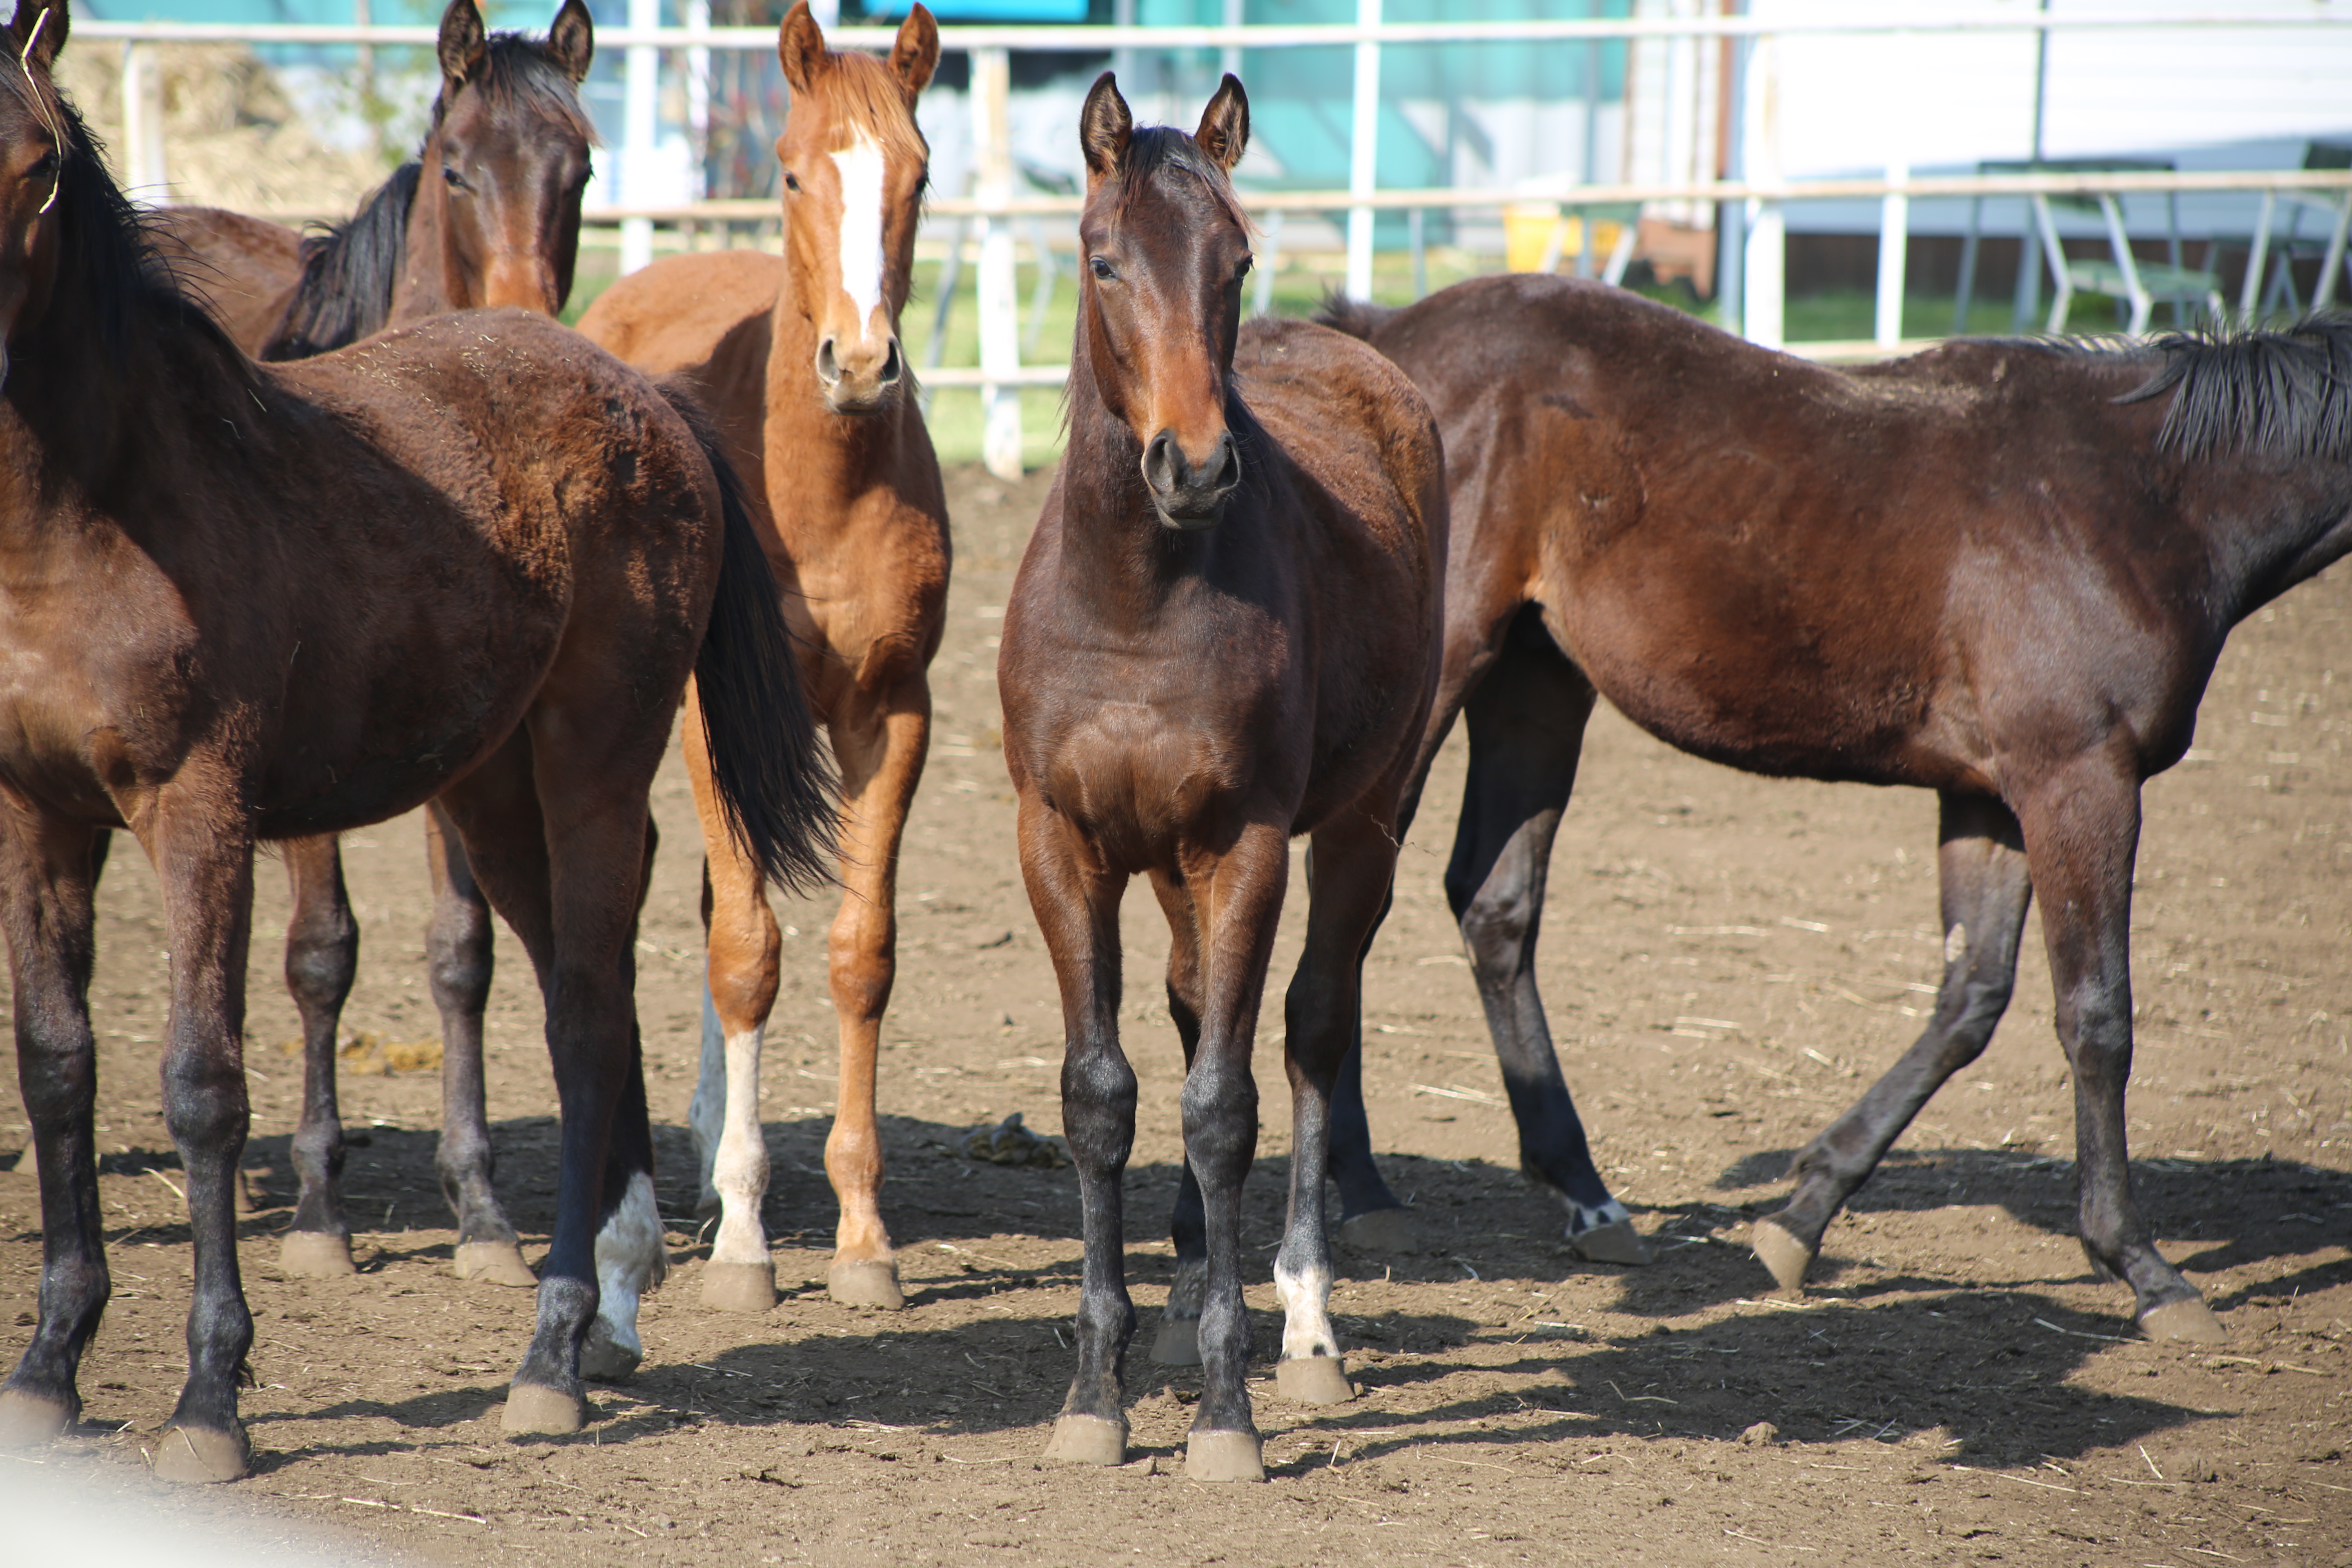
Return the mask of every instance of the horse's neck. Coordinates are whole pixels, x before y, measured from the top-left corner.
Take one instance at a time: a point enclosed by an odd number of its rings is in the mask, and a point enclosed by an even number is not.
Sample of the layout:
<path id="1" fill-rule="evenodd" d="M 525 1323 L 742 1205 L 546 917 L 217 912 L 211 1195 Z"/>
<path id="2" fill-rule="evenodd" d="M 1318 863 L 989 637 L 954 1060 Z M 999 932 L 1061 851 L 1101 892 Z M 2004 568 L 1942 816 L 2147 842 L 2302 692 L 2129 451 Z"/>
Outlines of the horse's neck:
<path id="1" fill-rule="evenodd" d="M 2352 553 L 2352 462 L 2309 459 L 2290 468 L 2274 458 L 2223 458 L 2204 462 L 2196 489 L 2207 500 L 2210 546 L 2233 622 Z"/>
<path id="2" fill-rule="evenodd" d="M 446 237 L 447 186 L 438 173 L 441 165 L 439 133 L 436 130 L 419 152 L 421 169 L 404 226 L 402 257 L 385 323 L 390 326 L 437 315 L 466 307 L 459 281 L 452 276 Z"/>
<path id="3" fill-rule="evenodd" d="M 905 460 L 908 423 L 913 419 L 911 395 L 904 393 L 887 412 L 859 416 L 838 416 L 826 407 L 814 370 L 819 334 L 805 309 L 788 256 L 772 315 L 764 386 L 762 442 L 771 510 L 781 527 L 803 537 L 849 521 L 854 502 L 875 489 L 894 486 Z"/>

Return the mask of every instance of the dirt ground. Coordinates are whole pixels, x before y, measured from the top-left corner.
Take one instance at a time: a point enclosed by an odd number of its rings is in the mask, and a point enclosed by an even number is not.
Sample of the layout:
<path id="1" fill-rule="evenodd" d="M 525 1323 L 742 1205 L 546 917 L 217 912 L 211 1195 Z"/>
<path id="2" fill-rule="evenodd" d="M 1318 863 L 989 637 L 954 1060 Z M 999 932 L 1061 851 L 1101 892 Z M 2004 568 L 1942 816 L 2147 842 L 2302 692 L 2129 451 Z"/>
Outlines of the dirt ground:
<path id="1" fill-rule="evenodd" d="M 254 1542 L 310 1531 L 369 1556 L 467 1563 L 1182 1563 L 1843 1562 L 2352 1565 L 2352 983 L 2340 956 L 2352 916 L 2352 570 L 2306 586 L 2239 631 L 2205 703 L 2197 751 L 2149 790 L 2135 929 L 2140 1047 L 2129 1114 L 2140 1191 L 2153 1225 L 2231 1330 L 2218 1350 L 2150 1344 L 2134 1333 L 2123 1289 L 2092 1283 L 2072 1232 L 2071 1103 L 2037 940 L 1993 1048 L 1940 1094 L 1830 1235 L 1813 1288 L 1785 1300 L 1742 1245 L 1748 1219 L 1776 1205 L 1787 1158 L 1908 1043 L 1938 969 L 1931 800 L 1924 795 L 1758 781 L 1671 753 L 1603 711 L 1555 862 L 1541 972 L 1564 1061 L 1610 1178 L 1664 1254 L 1643 1270 L 1584 1264 L 1563 1244 L 1556 1205 L 1519 1179 L 1509 1117 L 1439 883 L 1462 773 L 1458 746 L 1442 761 L 1368 976 L 1368 1100 L 1391 1181 L 1417 1209 L 1423 1251 L 1343 1258 L 1334 1306 L 1361 1398 L 1310 1410 L 1257 1386 L 1271 1483 L 1214 1489 L 1181 1475 L 1195 1373 L 1154 1367 L 1143 1353 L 1171 1274 L 1180 1058 L 1157 982 L 1165 937 L 1148 897 L 1130 900 L 1128 1041 L 1144 1085 L 1127 1254 L 1144 1329 L 1130 1364 L 1135 1462 L 1110 1473 L 1035 1468 L 1068 1375 L 1079 1223 L 1071 1173 L 976 1164 L 955 1152 L 966 1131 L 1012 1114 L 1058 1130 L 1054 984 L 1017 880 L 992 674 L 1000 606 L 1045 483 L 951 476 L 958 556 L 933 752 L 906 851 L 900 974 L 880 1084 L 891 1165 L 885 1200 L 910 1300 L 895 1316 L 834 1307 L 822 1286 L 835 1210 L 819 1165 L 835 1076 L 819 903 L 793 905 L 765 1090 L 782 1306 L 757 1319 L 702 1310 L 685 1115 L 698 1046 L 698 845 L 681 772 L 657 786 L 664 844 L 642 937 L 640 989 L 675 1273 L 644 1314 L 650 1361 L 576 1439 L 504 1441 L 496 1416 L 533 1309 L 529 1294 L 448 1278 L 453 1235 L 432 1173 L 438 1084 L 428 1070 L 345 1077 L 358 1276 L 320 1284 L 278 1275 L 299 1083 L 280 967 L 283 881 L 266 870 L 251 977 L 252 1166 L 270 1195 L 242 1243 L 260 1387 L 247 1397 L 258 1473 L 239 1486 L 164 1498 L 141 1462 L 182 1381 L 189 1250 L 154 1071 L 166 978 L 155 879 L 136 854 L 119 855 L 103 890 L 98 987 L 103 1196 L 118 1292 L 82 1373 L 88 1420 L 55 1449 L 0 1460 Z M 346 1025 L 400 1047 L 438 1035 L 421 963 L 426 886 L 417 824 L 401 820 L 346 840 L 364 949 Z M 541 1244 L 551 1215 L 553 1100 L 525 963 L 501 931 L 489 1094 L 510 1212 Z M 1261 1353 L 1277 1345 L 1270 1268 L 1286 1173 L 1289 1118 L 1272 1031 L 1260 1056 L 1265 1117 L 1247 1212 Z M 32 1323 L 40 1242 L 31 1179 L 0 1175 L 0 1346 L 13 1359 Z M 0 1110 L 0 1170 L 24 1140 L 14 1101 Z M 1276 973 L 1286 981 L 1302 902 L 1293 900 Z"/>

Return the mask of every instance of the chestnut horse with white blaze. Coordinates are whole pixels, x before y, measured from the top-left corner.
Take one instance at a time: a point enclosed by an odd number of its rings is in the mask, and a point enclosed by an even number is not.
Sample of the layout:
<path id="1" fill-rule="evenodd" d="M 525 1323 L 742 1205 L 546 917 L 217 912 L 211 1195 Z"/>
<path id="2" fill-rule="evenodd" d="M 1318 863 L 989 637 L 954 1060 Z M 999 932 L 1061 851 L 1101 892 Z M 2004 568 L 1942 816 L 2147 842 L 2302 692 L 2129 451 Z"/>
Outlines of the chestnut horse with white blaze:
<path id="1" fill-rule="evenodd" d="M 1907 1052 L 1795 1158 L 1788 1205 L 1757 1222 L 1752 1246 L 1783 1288 L 1800 1285 L 1833 1217 L 1937 1088 L 1984 1050 L 2011 997 L 2028 906 L 2037 897 L 2075 1107 L 2078 1235 L 2096 1277 L 2126 1281 L 2146 1334 L 2214 1342 L 2224 1331 L 2194 1287 L 2158 1251 L 2131 1188 L 2125 1105 L 2133 1052 L 2129 918 L 2143 783 L 2181 759 L 2229 629 L 2254 610 L 2352 552 L 2352 320 L 2318 318 L 2278 332 L 2177 334 L 2148 342 L 1958 340 L 1906 359 L 1845 372 L 1760 349 L 1635 295 L 1585 281 L 1521 277 L 1471 280 L 1395 312 L 1335 300 L 1325 315 L 1392 358 L 1428 395 L 1444 428 L 1456 528 L 1448 578 L 1445 665 L 1422 765 L 1459 714 L 1469 728 L 1469 776 L 1446 881 L 1517 1119 L 1524 1166 L 1569 1199 L 1572 1236 L 1623 1217 L 1594 1166 L 1549 1039 L 1533 966 L 1549 858 L 1596 696 L 1681 750 L 1762 774 L 1929 788 L 1938 792 L 1944 973 L 1932 1017 Z M 1394 1207 L 1373 1163 L 1352 1058 L 1334 1132 L 1334 1170 L 1349 1215 Z"/>
<path id="2" fill-rule="evenodd" d="M 532 1333 L 504 1406 L 509 1431 L 576 1431 L 584 1418 L 580 1362 L 600 1300 L 595 1222 L 607 1206 L 615 1136 L 645 1122 L 633 954 L 653 776 L 690 681 L 731 825 L 771 876 L 816 872 L 831 819 L 823 764 L 775 602 L 730 473 L 688 403 L 544 318 L 514 310 L 442 318 L 292 366 L 257 365 L 176 283 L 50 72 L 68 24 L 63 5 L 24 0 L 7 28 L 0 108 L 0 884 L 22 1090 L 37 1152 L 44 1252 L 38 1321 L 0 1394 L 0 1443 L 46 1442 L 80 1417 L 78 1369 L 110 1295 L 93 1136 L 96 1054 L 89 1016 L 96 834 L 129 829 L 160 876 L 172 975 L 161 1062 L 165 1121 L 185 1167 L 194 1259 L 187 1384 L 154 1452 L 157 1473 L 186 1481 L 235 1479 L 250 1462 L 236 1401 L 254 1331 L 240 1283 L 232 1186 L 250 1124 L 242 1050 L 256 846 L 346 830 L 437 801 L 492 904 L 519 934 L 539 977 L 562 1124 L 556 1220 Z"/>
<path id="3" fill-rule="evenodd" d="M 907 817 L 926 757 L 931 710 L 927 671 L 942 637 L 950 555 L 942 484 L 897 330 L 908 289 L 929 151 L 912 110 L 939 58 L 937 26 L 922 5 L 912 6 L 887 59 L 830 50 L 803 2 L 781 25 L 778 51 L 793 96 L 777 150 L 783 172 L 784 255 L 739 251 L 667 258 L 616 283 L 583 315 L 579 330 L 643 370 L 678 374 L 710 410 L 751 497 L 752 514 L 803 656 L 802 677 L 831 742 L 842 784 L 839 876 L 845 890 L 829 934 L 830 984 L 839 1030 L 838 1103 L 824 1163 L 841 1208 L 828 1288 L 835 1300 L 897 1309 L 905 1301 L 878 1199 L 884 1164 L 876 1110 L 877 1054 L 895 974 L 897 866 Z M 779 986 L 782 941 L 756 866 L 734 849 L 714 816 L 707 762 L 688 725 L 687 755 L 709 851 L 709 964 L 700 1076 L 688 1117 L 702 1163 L 705 1207 L 720 1213 L 702 1297 L 712 1307 L 758 1312 L 777 1301 L 761 1211 L 769 1171 L 759 1111 L 761 1046 Z"/>
<path id="4" fill-rule="evenodd" d="M 1341 335 L 1303 322 L 1240 321 L 1250 231 L 1227 177 L 1247 143 L 1247 100 L 1229 74 L 1191 137 L 1169 127 L 1137 130 L 1108 72 L 1087 98 L 1080 135 L 1088 172 L 1066 455 L 1008 598 L 999 671 L 1024 882 L 1059 981 L 1066 1030 L 1064 1121 L 1081 1184 L 1085 1247 L 1076 1374 L 1045 1457 L 1108 1466 L 1124 1458 L 1124 1357 L 1136 1319 L 1124 1282 L 1121 1178 L 1132 1147 L 1138 1080 L 1119 1044 L 1120 904 L 1130 878 L 1148 876 L 1172 933 L 1166 993 L 1189 1068 L 1181 1097 L 1186 1171 L 1173 1223 L 1180 1273 L 1163 1320 L 1162 1346 L 1202 1363 L 1204 1382 L 1188 1446 L 1187 1472 L 1203 1479 L 1263 1479 L 1249 1394 L 1239 1202 L 1258 1132 L 1252 1048 L 1296 835 L 1310 835 L 1306 947 L 1286 1000 L 1285 1057 L 1295 1115 L 1289 1215 L 1274 1276 L 1286 1314 L 1277 1385 L 1285 1396 L 1321 1404 L 1350 1396 L 1327 1306 L 1332 1280 L 1323 1208 L 1328 1101 L 1360 1016 L 1361 955 L 1393 879 L 1400 804 L 1435 684 L 1446 514 L 1443 458 L 1428 406 L 1391 363 Z"/>

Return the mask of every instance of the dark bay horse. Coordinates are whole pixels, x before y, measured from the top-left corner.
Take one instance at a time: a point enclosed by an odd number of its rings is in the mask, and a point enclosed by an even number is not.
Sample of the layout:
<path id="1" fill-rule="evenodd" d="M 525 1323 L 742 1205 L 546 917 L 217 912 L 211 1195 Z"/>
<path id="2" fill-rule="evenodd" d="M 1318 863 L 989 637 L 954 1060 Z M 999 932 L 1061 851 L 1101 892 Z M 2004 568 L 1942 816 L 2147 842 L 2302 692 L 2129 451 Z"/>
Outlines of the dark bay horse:
<path id="1" fill-rule="evenodd" d="M 931 706 L 927 670 L 942 637 L 951 551 L 940 475 L 898 340 L 929 161 L 913 109 L 938 60 L 937 26 L 922 5 L 911 6 L 887 60 L 830 51 L 805 4 L 795 5 L 780 28 L 779 49 L 793 100 L 777 148 L 783 168 L 783 256 L 738 251 L 669 257 L 616 283 L 582 317 L 580 331 L 643 370 L 678 374 L 710 410 L 751 494 L 752 513 L 803 654 L 802 677 L 828 734 L 842 779 L 841 900 L 829 934 L 830 984 L 840 1037 L 837 1109 L 824 1159 L 841 1208 L 828 1285 L 835 1300 L 891 1308 L 905 1304 L 879 1198 L 884 1164 L 875 1100 L 880 1030 L 896 976 L 895 898 L 900 842 L 927 753 Z M 757 870 L 721 834 L 709 834 L 709 977 L 700 1077 L 688 1118 L 702 1162 L 705 1205 L 720 1215 L 701 1289 L 706 1305 L 765 1311 L 778 1300 L 761 1210 L 770 1174 L 759 1113 L 760 1053 L 781 978 L 782 938 Z M 689 772 L 709 826 L 708 769 L 688 729 Z"/>
<path id="2" fill-rule="evenodd" d="M 1066 1024 L 1063 1110 L 1082 1191 L 1085 1252 L 1076 1374 L 1045 1457 L 1103 1465 L 1121 1462 L 1127 1428 L 1120 1395 L 1134 1314 L 1124 1279 L 1121 1179 L 1132 1144 L 1138 1081 L 1118 1043 L 1119 908 L 1130 877 L 1148 876 L 1172 933 L 1167 994 L 1189 1068 L 1181 1098 L 1186 1171 L 1173 1225 L 1180 1268 L 1162 1330 L 1196 1345 L 1205 1382 L 1188 1444 L 1187 1472 L 1202 1479 L 1262 1479 L 1261 1451 L 1244 1382 L 1251 1339 L 1244 1302 L 1239 1200 L 1258 1131 L 1252 1047 L 1296 835 L 1310 835 L 1308 932 L 1285 1010 L 1295 1130 L 1288 1223 L 1274 1271 L 1286 1317 L 1277 1384 L 1286 1396 L 1323 1404 L 1349 1396 L 1327 1306 L 1332 1280 L 1322 1207 L 1328 1096 L 1360 1016 L 1361 954 L 1392 881 L 1399 810 L 1435 679 L 1446 510 L 1442 455 L 1429 409 L 1393 366 L 1345 337 L 1303 322 L 1239 321 L 1250 232 L 1226 177 L 1247 142 L 1246 97 L 1228 74 L 1192 137 L 1170 128 L 1136 129 L 1108 72 L 1087 96 L 1080 132 L 1089 179 L 1079 234 L 1086 259 L 1069 393 L 1067 452 L 1008 600 L 999 673 L 1024 882 L 1056 972 Z"/>
<path id="3" fill-rule="evenodd" d="M 532 1335 L 504 1409 L 509 1430 L 571 1431 L 583 1422 L 579 1358 L 600 1300 L 595 1238 L 617 1132 L 644 1124 L 631 939 L 646 847 L 647 792 L 684 690 L 694 680 L 730 819 L 771 876 L 817 869 L 831 816 L 817 745 L 758 547 L 715 442 L 664 391 L 552 321 L 517 310 L 444 318 L 291 367 L 257 366 L 175 283 L 49 71 L 68 28 L 64 8 L 26 0 L 8 25 L 0 148 L 0 666 L 39 674 L 0 688 L 0 925 L 8 938 L 20 1083 L 37 1150 L 45 1256 L 37 1324 L 0 1394 L 0 1442 L 43 1441 L 79 1416 L 77 1367 L 110 1295 L 93 1142 L 95 1051 L 89 1014 L 95 834 L 127 827 L 162 879 L 173 991 L 161 1061 L 166 1121 L 185 1166 L 194 1260 L 187 1384 L 155 1455 L 159 1473 L 191 1481 L 235 1478 L 249 1460 L 236 1398 L 254 1331 L 239 1279 L 231 1185 L 248 1128 L 241 1034 L 256 845 L 341 831 L 437 800 L 492 903 L 520 934 L 539 974 L 562 1120 L 558 1215 Z"/>
<path id="4" fill-rule="evenodd" d="M 152 218 L 166 255 L 246 352 L 264 361 L 296 360 L 339 348 L 391 326 L 456 310 L 510 305 L 558 315 L 572 289 L 584 189 L 596 133 L 576 94 L 593 60 L 593 23 L 583 0 L 564 0 L 544 39 L 488 31 L 475 0 L 450 0 L 440 21 L 436 54 L 442 78 L 423 144 L 348 220 L 312 236 L 234 212 L 199 206 L 162 208 Z"/>
<path id="5" fill-rule="evenodd" d="M 346 222 L 306 239 L 279 226 L 209 207 L 164 208 L 151 218 L 163 254 L 250 355 L 287 363 L 346 346 L 386 328 L 464 308 L 511 305 L 555 316 L 570 294 L 593 132 L 576 93 L 593 56 L 593 25 L 582 0 L 565 0 L 544 39 L 487 31 L 474 0 L 451 0 L 441 19 L 436 54 L 442 79 L 423 146 Z M 455 1273 L 527 1289 L 537 1283 L 497 1199 L 483 1088 L 482 1021 L 492 974 L 491 913 L 441 812 L 427 812 L 427 853 L 436 896 L 427 939 L 430 984 L 444 1024 L 444 1128 L 438 1156 L 442 1184 L 459 1224 Z M 282 847 L 292 890 L 285 973 L 304 1026 L 305 1098 L 292 1153 L 301 1186 L 292 1224 L 281 1241 L 280 1267 L 294 1276 L 329 1277 L 354 1271 L 340 1183 L 345 1154 L 338 1108 L 335 1052 L 341 1009 L 354 981 L 359 938 L 334 838 L 297 838 Z M 646 1142 L 643 1189 L 631 1191 L 614 1241 L 602 1322 L 590 1359 L 595 1375 L 621 1375 L 635 1363 L 635 1298 L 658 1276 L 660 1235 Z"/>
<path id="6" fill-rule="evenodd" d="M 1423 768 L 1458 712 L 1469 723 L 1470 773 L 1447 882 L 1517 1114 L 1526 1168 L 1567 1194 L 1574 1230 L 1622 1216 L 1594 1168 L 1551 1047 L 1532 966 L 1549 856 L 1596 693 L 1658 738 L 1697 755 L 1764 774 L 1924 787 L 1939 792 L 1941 909 L 1948 962 L 1931 1023 L 1891 1070 L 1796 1157 L 1790 1204 L 1756 1226 L 1752 1245 L 1784 1288 L 1800 1283 L 1832 1218 L 1939 1084 L 1982 1051 L 2009 1000 L 2027 902 L 2039 894 L 2061 1037 L 2075 1083 L 2079 1233 L 2095 1274 L 2128 1281 L 2147 1334 L 2215 1341 L 2223 1331 L 2189 1283 L 2158 1254 L 2131 1192 L 2124 1106 L 2133 1046 L 2127 932 L 2143 782 L 2181 758 L 2224 638 L 2238 620 L 2352 551 L 2352 321 L 2312 321 L 2288 331 L 2162 338 L 2151 344 L 1964 341 L 1861 372 L 1829 369 L 1758 348 L 1628 293 L 1573 279 L 1494 278 L 1461 284 L 1393 314 L 1339 302 L 1328 314 L 1403 366 L 1440 412 L 1457 527 L 1449 570 L 1444 673 L 1423 750 Z M 1349 1214 L 1394 1205 L 1372 1164 L 1355 1071 L 1334 1157 Z"/>

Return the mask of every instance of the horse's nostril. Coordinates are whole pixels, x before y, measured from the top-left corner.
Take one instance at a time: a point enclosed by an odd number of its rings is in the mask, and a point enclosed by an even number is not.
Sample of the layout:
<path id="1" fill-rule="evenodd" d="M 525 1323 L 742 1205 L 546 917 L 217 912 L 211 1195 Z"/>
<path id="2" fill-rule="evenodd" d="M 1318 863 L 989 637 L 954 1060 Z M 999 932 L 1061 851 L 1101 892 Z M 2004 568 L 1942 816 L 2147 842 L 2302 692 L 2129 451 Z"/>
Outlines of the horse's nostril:
<path id="1" fill-rule="evenodd" d="M 841 377 L 841 371 L 836 356 L 835 340 L 829 337 L 822 342 L 816 353 L 815 369 L 822 382 L 828 386 L 837 384 Z"/>
<path id="2" fill-rule="evenodd" d="M 1175 443 L 1168 432 L 1163 431 L 1153 437 L 1146 451 L 1142 466 L 1147 483 L 1157 492 L 1165 494 L 1178 488 L 1181 482 L 1175 455 Z"/>
<path id="3" fill-rule="evenodd" d="M 894 384 L 901 379 L 903 369 L 899 341 L 894 335 L 887 342 L 885 360 L 879 374 L 880 383 L 885 385 Z"/>
<path id="4" fill-rule="evenodd" d="M 1240 478 L 1240 467 L 1237 446 L 1228 432 L 1220 438 L 1219 459 L 1211 487 L 1220 490 L 1230 489 L 1238 484 Z"/>

